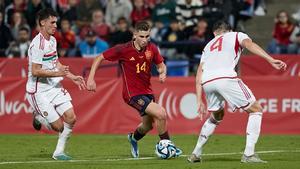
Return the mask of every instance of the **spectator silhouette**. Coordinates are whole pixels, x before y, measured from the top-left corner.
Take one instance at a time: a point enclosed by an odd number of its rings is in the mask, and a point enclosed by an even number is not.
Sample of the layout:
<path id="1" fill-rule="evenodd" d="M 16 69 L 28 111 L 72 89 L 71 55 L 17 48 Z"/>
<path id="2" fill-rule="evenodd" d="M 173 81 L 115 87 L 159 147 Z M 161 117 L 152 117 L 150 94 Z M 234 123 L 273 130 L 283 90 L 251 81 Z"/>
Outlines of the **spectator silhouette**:
<path id="1" fill-rule="evenodd" d="M 124 43 L 129 41 L 132 40 L 132 33 L 129 29 L 129 24 L 125 17 L 121 17 L 120 19 L 119 17 L 116 28 L 116 32 L 112 33 L 110 37 L 110 45 L 113 46 L 117 44 Z"/>
<path id="2" fill-rule="evenodd" d="M 0 41 L 0 57 L 5 57 L 5 51 L 9 45 L 9 44 L 13 39 L 11 32 L 9 28 L 4 22 L 3 14 L 4 13 L 0 12 L 0 38 L 1 36 Z"/>
<path id="3" fill-rule="evenodd" d="M 84 58 L 93 58 L 97 56 L 101 53 L 107 49 L 108 49 L 109 45 L 104 41 L 98 38 L 96 34 L 93 30 L 90 29 L 87 33 L 84 41 L 80 42 L 78 50 L 78 56 L 80 56 Z"/>
<path id="4" fill-rule="evenodd" d="M 288 14 L 286 11 L 283 10 L 278 12 L 276 17 L 275 19 L 275 23 L 273 31 L 273 38 L 268 47 L 268 51 L 273 54 L 277 54 L 292 53 L 291 44 L 292 46 L 291 40 L 290 42 L 290 37 L 294 29 L 295 25 L 292 23 Z"/>
<path id="5" fill-rule="evenodd" d="M 18 31 L 18 39 L 10 43 L 10 44 L 7 50 L 6 49 L 6 54 L 8 58 L 17 57 L 23 58 L 27 57 L 27 52 L 31 41 L 30 40 L 30 32 L 29 28 L 25 27 L 21 27 Z"/>

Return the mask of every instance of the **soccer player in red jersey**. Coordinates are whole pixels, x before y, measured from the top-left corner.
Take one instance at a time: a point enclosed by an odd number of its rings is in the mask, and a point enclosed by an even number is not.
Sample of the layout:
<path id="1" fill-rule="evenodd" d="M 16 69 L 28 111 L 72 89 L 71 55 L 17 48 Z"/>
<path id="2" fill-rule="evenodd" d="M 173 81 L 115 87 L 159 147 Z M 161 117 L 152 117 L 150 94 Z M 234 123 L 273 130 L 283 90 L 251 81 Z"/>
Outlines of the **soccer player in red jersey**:
<path id="1" fill-rule="evenodd" d="M 128 133 L 128 139 L 131 145 L 131 153 L 134 158 L 138 158 L 139 155 L 137 141 L 144 137 L 146 133 L 150 131 L 153 127 L 153 123 L 155 122 L 159 135 L 160 139 L 170 139 L 167 129 L 166 120 L 167 118 L 165 109 L 158 104 L 154 102 L 154 97 L 150 82 L 151 74 L 151 63 L 156 64 L 159 75 L 159 80 L 163 83 L 166 78 L 166 66 L 163 61 L 163 58 L 160 54 L 156 45 L 150 42 L 150 33 L 151 29 L 149 24 L 145 21 L 140 21 L 135 25 L 135 29 L 133 33 L 133 40 L 129 42 L 115 46 L 107 50 L 94 59 L 87 82 L 87 89 L 94 92 L 96 88 L 96 84 L 94 79 L 95 73 L 98 67 L 104 59 L 110 61 L 119 61 L 123 77 L 123 98 L 126 103 L 136 109 L 139 113 L 142 119 L 142 121 L 133 133 Z M 180 155 L 182 151 L 176 147 L 176 156 Z"/>

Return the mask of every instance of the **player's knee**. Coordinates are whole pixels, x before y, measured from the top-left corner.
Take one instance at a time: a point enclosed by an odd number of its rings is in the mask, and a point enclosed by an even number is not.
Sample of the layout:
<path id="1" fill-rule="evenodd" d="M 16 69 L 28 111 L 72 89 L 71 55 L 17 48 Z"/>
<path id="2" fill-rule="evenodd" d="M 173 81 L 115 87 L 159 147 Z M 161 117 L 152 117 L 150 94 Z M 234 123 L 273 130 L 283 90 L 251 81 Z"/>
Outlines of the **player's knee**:
<path id="1" fill-rule="evenodd" d="M 215 112 L 213 112 L 213 114 L 216 120 L 221 121 L 219 120 L 223 120 L 224 114 L 224 109 L 220 109 L 222 110 L 219 110 Z"/>
<path id="2" fill-rule="evenodd" d="M 62 123 L 61 124 L 59 123 L 54 123 L 56 124 L 51 124 L 51 128 L 55 131 L 58 132 L 62 132 L 64 129 L 64 127 Z"/>
<path id="3" fill-rule="evenodd" d="M 157 116 L 158 120 L 166 120 L 167 118 L 166 112 L 164 108 L 162 108 L 158 111 Z"/>
<path id="4" fill-rule="evenodd" d="M 69 124 L 72 125 L 74 125 L 76 122 L 76 116 L 73 112 L 73 114 L 66 116 L 65 115 L 64 121 Z"/>
<path id="5" fill-rule="evenodd" d="M 223 119 L 224 115 L 224 109 L 219 110 L 214 112 L 213 111 L 210 118 L 210 122 L 211 122 L 218 125 Z"/>
<path id="6" fill-rule="evenodd" d="M 255 100 L 255 104 L 254 102 L 251 107 L 247 109 L 247 112 L 250 113 L 258 112 L 262 112 L 262 110 L 263 110 L 261 105 L 256 101 Z"/>
<path id="7" fill-rule="evenodd" d="M 70 123 L 74 125 L 75 124 L 77 120 L 75 115 L 70 119 Z"/>
<path id="8" fill-rule="evenodd" d="M 76 117 L 72 117 L 74 118 L 70 118 L 67 122 L 68 124 L 73 125 L 76 123 Z"/>

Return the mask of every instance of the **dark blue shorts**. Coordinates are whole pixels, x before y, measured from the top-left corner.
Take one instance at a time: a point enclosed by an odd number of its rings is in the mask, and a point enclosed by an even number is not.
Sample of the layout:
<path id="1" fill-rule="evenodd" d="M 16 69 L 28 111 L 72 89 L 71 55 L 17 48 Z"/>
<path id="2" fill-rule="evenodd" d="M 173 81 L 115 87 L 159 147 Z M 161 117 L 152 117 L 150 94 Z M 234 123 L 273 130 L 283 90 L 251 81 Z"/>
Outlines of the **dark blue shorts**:
<path id="1" fill-rule="evenodd" d="M 147 107 L 151 102 L 151 101 L 155 101 L 154 96 L 150 94 L 147 94 L 143 95 L 139 95 L 131 97 L 131 98 L 128 104 L 134 108 L 139 112 L 140 116 L 142 116 L 146 115 L 146 112 L 145 111 Z"/>

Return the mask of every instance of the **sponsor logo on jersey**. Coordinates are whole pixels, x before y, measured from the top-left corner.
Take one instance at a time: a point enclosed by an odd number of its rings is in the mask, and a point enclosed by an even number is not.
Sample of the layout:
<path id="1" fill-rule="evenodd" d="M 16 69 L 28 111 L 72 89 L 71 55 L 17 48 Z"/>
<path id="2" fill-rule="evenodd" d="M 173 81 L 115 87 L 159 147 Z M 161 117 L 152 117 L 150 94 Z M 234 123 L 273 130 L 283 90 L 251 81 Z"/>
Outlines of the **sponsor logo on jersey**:
<path id="1" fill-rule="evenodd" d="M 130 61 L 134 61 L 135 59 L 136 58 L 132 57 L 131 56 Z"/>

